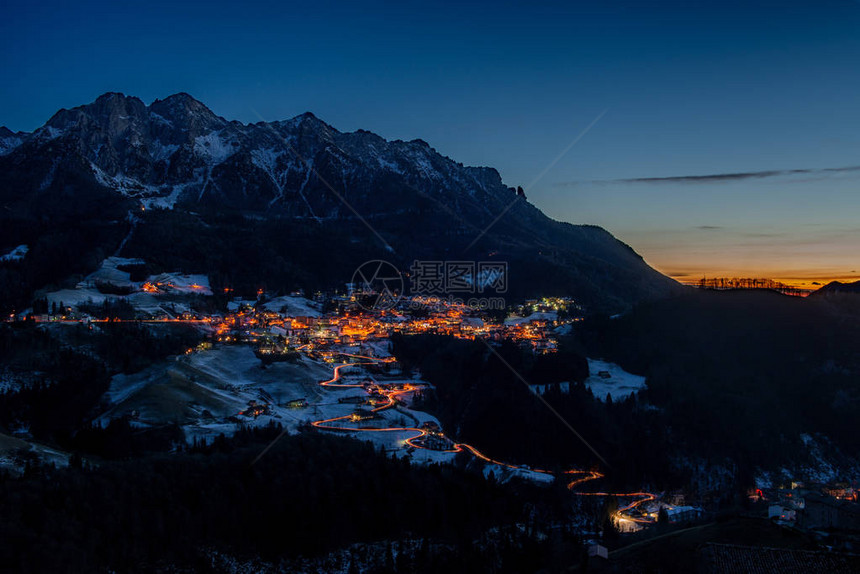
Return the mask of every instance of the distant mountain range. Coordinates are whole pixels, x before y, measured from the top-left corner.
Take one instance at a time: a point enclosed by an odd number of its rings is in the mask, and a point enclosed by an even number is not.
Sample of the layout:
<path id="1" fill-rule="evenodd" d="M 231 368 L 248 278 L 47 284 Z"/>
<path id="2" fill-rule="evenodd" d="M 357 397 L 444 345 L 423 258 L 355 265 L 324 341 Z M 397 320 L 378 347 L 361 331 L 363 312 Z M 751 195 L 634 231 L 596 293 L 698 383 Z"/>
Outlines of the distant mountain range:
<path id="1" fill-rule="evenodd" d="M 839 293 L 840 294 L 846 293 L 851 294 L 860 294 L 860 281 L 845 283 L 838 281 L 833 281 L 817 289 L 813 294 L 817 296 Z"/>
<path id="2" fill-rule="evenodd" d="M 512 295 L 569 294 L 597 310 L 623 311 L 638 301 L 665 296 L 680 289 L 677 283 L 653 270 L 630 248 L 599 227 L 555 222 L 504 183 L 495 168 L 465 166 L 439 154 L 424 141 L 388 141 L 366 130 L 343 134 L 308 112 L 285 121 L 246 124 L 221 118 L 188 94 L 180 93 L 147 105 L 138 98 L 108 92 L 92 103 L 56 113 L 45 125 L 29 134 L 0 128 L 0 248 L 30 245 L 28 256 L 12 265 L 0 281 L 19 294 L 61 280 L 60 273 L 90 270 L 97 258 L 121 250 L 123 255 L 142 257 L 156 266 L 178 265 L 189 271 L 210 273 L 217 284 L 247 290 L 257 284 L 276 290 L 325 287 L 348 281 L 355 267 L 366 258 L 385 258 L 406 270 L 413 259 L 509 261 Z"/>

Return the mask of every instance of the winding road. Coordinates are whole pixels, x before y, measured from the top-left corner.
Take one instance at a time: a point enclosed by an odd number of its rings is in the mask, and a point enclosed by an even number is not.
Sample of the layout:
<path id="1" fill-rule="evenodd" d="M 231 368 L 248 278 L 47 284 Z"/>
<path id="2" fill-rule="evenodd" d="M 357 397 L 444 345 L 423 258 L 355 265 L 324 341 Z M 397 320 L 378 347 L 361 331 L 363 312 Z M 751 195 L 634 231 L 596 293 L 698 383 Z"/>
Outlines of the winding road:
<path id="1" fill-rule="evenodd" d="M 580 491 L 579 486 L 604 477 L 604 473 L 594 470 L 571 469 L 561 473 L 571 480 L 566 487 L 577 496 L 588 496 L 632 498 L 632 502 L 618 508 L 618 517 L 641 524 L 654 524 L 654 520 L 632 516 L 625 514 L 645 503 L 656 499 L 656 495 L 646 492 L 617 493 Z M 417 433 L 403 442 L 416 449 L 428 448 L 416 441 L 431 433 L 426 429 L 413 427 L 396 427 L 368 428 L 342 425 L 337 422 L 350 420 L 351 414 L 311 422 L 312 426 L 325 430 L 345 432 L 412 432 Z M 396 362 L 393 357 L 383 359 L 359 355 L 342 353 L 343 356 L 358 359 L 361 361 L 334 366 L 332 378 L 319 383 L 322 387 L 363 388 L 363 384 L 340 382 L 343 369 L 359 366 Z M 467 451 L 477 458 L 494 465 L 514 470 L 523 470 L 550 475 L 555 475 L 552 471 L 524 467 L 496 460 L 484 454 L 473 446 L 465 443 L 452 443 L 451 448 L 440 452 L 456 453 Z M 373 413 L 392 408 L 396 405 L 400 396 L 421 389 L 427 385 L 408 383 L 397 389 L 387 389 L 382 386 L 378 386 L 378 392 L 387 398 L 386 403 L 371 409 Z"/>

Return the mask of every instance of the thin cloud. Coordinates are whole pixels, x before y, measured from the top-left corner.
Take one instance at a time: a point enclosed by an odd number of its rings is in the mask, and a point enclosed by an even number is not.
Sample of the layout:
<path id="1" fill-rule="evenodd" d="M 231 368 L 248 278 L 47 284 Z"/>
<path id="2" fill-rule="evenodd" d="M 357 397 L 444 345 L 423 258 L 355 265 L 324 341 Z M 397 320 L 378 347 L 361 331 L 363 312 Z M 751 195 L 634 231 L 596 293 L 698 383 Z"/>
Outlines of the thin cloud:
<path id="1" fill-rule="evenodd" d="M 670 176 L 666 177 L 654 177 L 632 178 L 611 180 L 612 182 L 621 183 L 714 183 L 752 179 L 758 179 L 774 177 L 783 175 L 801 173 L 809 173 L 804 170 L 771 170 L 767 171 L 698 175 Z"/>
<path id="2" fill-rule="evenodd" d="M 743 172 L 732 172 L 715 174 L 628 178 L 603 180 L 592 180 L 588 182 L 559 182 L 557 186 L 574 186 L 582 183 L 603 184 L 709 184 L 773 178 L 786 176 L 809 175 L 821 177 L 832 174 L 856 172 L 860 172 L 860 166 L 845 166 L 845 167 L 813 169 L 769 170 Z"/>

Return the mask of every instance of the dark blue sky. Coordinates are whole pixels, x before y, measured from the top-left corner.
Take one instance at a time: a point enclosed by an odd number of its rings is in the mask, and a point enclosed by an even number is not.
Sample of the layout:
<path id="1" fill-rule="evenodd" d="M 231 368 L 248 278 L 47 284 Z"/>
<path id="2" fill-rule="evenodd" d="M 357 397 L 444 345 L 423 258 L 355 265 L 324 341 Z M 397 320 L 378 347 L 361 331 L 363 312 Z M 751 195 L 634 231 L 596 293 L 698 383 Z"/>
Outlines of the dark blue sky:
<path id="1" fill-rule="evenodd" d="M 368 129 L 389 138 L 423 138 L 440 152 L 466 164 L 497 166 L 508 184 L 528 186 L 605 109 L 606 113 L 528 192 L 530 200 L 554 217 L 572 222 L 600 224 L 631 244 L 659 269 L 677 276 L 721 273 L 771 276 L 793 280 L 854 276 L 860 269 L 860 170 L 815 171 L 860 166 L 860 3 L 850 0 L 758 2 L 557 2 L 534 6 L 515 2 L 393 3 L 186 3 L 29 3 L 7 0 L 0 11 L 0 57 L 4 79 L 0 97 L 0 123 L 16 130 L 34 130 L 59 108 L 87 103 L 105 91 L 122 91 L 147 101 L 180 91 L 189 92 L 224 117 L 246 121 L 287 118 L 309 110 L 341 130 Z M 685 179 L 680 176 L 747 174 L 742 176 Z M 761 173 L 800 169 L 809 171 L 791 174 Z"/>

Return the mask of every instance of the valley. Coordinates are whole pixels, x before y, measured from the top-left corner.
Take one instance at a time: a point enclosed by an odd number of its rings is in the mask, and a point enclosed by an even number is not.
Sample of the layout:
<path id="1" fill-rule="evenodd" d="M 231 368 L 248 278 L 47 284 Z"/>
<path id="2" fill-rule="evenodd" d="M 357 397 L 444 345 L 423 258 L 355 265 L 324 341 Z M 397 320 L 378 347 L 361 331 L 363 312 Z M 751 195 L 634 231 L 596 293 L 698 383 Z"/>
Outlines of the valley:
<path id="1" fill-rule="evenodd" d="M 331 572 L 686 572 L 722 560 L 790 560 L 850 567 L 858 536 L 860 323 L 855 283 L 832 283 L 810 293 L 761 279 L 671 280 L 603 227 L 554 220 L 529 201 L 533 186 L 510 185 L 495 168 L 463 165 L 420 139 L 387 139 L 366 130 L 341 131 L 309 112 L 282 121 L 229 121 L 183 91 L 148 103 L 134 96 L 110 91 L 85 104 L 59 111 L 30 133 L 0 129 L 0 506 L 2 515 L 0 560 L 24 571 Z M 622 179 L 589 185 L 710 183 L 719 176 Z M 43 554 L 35 543 L 43 538 L 66 543 L 55 555 Z M 729 174 L 730 180 L 775 177 L 771 171 Z M 698 234 L 722 232 L 723 227 L 690 222 Z M 603 117 L 604 111 L 566 148 L 566 152 Z"/>

